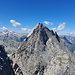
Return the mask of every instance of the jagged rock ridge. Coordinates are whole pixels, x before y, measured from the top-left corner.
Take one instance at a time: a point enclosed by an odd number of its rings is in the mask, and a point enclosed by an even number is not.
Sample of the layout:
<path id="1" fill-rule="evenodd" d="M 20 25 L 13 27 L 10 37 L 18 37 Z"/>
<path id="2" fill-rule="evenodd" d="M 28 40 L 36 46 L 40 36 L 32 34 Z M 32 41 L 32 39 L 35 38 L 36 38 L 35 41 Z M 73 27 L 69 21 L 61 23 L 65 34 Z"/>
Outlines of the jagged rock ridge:
<path id="1" fill-rule="evenodd" d="M 74 56 L 72 55 L 64 44 L 63 42 L 57 34 L 55 31 L 55 33 L 51 30 L 50 30 L 46 27 L 44 26 L 40 23 L 38 23 L 31 33 L 29 35 L 21 44 L 16 52 L 16 53 L 13 54 L 11 58 L 13 60 L 13 64 L 17 64 L 18 66 L 15 71 L 16 73 L 16 75 L 75 75 L 75 65 Z M 17 71 L 17 68 L 21 69 Z"/>

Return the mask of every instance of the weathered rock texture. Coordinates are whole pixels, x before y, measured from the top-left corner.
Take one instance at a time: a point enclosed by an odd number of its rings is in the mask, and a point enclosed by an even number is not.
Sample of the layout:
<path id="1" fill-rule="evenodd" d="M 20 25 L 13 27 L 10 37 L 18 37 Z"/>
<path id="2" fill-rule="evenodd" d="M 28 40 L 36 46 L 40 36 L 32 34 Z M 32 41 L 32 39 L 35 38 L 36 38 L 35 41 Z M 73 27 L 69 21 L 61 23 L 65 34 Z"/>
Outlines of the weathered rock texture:
<path id="1" fill-rule="evenodd" d="M 16 75 L 75 75 L 75 64 L 74 57 L 69 51 L 66 46 L 65 47 L 63 42 L 57 34 L 55 31 L 55 33 L 51 30 L 50 30 L 44 26 L 40 23 L 39 22 L 36 26 L 28 36 L 21 44 L 18 49 L 16 53 L 13 53 L 11 58 L 13 61 L 13 68 L 16 64 L 17 68 L 16 66 L 15 71 Z"/>
<path id="2" fill-rule="evenodd" d="M 11 67 L 9 59 L 5 51 L 4 46 L 0 45 L 0 75 L 14 75 L 13 71 Z"/>

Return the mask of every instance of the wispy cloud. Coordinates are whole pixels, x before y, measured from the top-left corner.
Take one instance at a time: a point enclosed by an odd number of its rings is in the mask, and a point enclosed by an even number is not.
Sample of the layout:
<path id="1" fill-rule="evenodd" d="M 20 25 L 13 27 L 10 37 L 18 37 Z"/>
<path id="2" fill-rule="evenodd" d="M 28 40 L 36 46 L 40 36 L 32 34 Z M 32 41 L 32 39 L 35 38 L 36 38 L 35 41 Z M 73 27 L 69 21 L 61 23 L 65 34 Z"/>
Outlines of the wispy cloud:
<path id="1" fill-rule="evenodd" d="M 62 24 L 61 22 L 57 28 L 52 28 L 52 30 L 57 31 L 57 32 L 65 29 L 66 23 L 64 21 Z"/>
<path id="2" fill-rule="evenodd" d="M 15 20 L 10 20 L 10 22 L 14 27 L 19 26 L 22 24 L 20 23 Z"/>
<path id="3" fill-rule="evenodd" d="M 60 31 L 64 29 L 66 25 L 66 23 L 64 22 L 60 24 L 57 28 L 58 31 Z"/>
<path id="4" fill-rule="evenodd" d="M 21 28 L 21 30 L 26 31 L 27 31 L 27 28 Z"/>
<path id="5" fill-rule="evenodd" d="M 69 32 L 68 35 L 74 35 L 74 32 Z"/>
<path id="6" fill-rule="evenodd" d="M 4 26 L 0 29 L 5 30 L 6 30 L 8 29 Z"/>
<path id="7" fill-rule="evenodd" d="M 24 27 L 26 28 L 21 28 L 21 30 L 27 33 L 28 33 L 32 30 L 30 28 Z"/>
<path id="8" fill-rule="evenodd" d="M 4 26 L 0 28 L 0 30 L 9 30 Z"/>
<path id="9" fill-rule="evenodd" d="M 47 25 L 53 25 L 53 22 L 45 21 L 44 20 L 44 24 Z"/>
<path id="10" fill-rule="evenodd" d="M 56 31 L 57 29 L 58 28 L 53 28 L 50 30 Z"/>

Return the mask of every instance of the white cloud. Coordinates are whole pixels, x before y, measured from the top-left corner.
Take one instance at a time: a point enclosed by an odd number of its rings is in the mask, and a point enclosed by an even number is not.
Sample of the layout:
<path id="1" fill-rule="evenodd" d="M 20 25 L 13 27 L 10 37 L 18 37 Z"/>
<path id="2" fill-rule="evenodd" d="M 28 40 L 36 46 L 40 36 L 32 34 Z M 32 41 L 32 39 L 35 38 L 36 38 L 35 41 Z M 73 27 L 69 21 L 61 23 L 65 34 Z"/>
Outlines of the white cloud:
<path id="1" fill-rule="evenodd" d="M 53 28 L 50 30 L 56 31 L 57 29 L 58 28 Z"/>
<path id="2" fill-rule="evenodd" d="M 44 21 L 44 24 L 49 25 L 53 25 L 53 23 L 48 21 Z"/>
<path id="3" fill-rule="evenodd" d="M 21 30 L 26 31 L 27 31 L 27 28 L 21 28 Z"/>
<path id="4" fill-rule="evenodd" d="M 51 29 L 57 32 L 65 29 L 66 23 L 64 22 L 60 24 L 59 25 L 57 28 L 53 28 Z"/>
<path id="5" fill-rule="evenodd" d="M 22 24 L 14 20 L 10 20 L 10 22 L 14 27 L 19 26 Z"/>
<path id="6" fill-rule="evenodd" d="M 4 26 L 3 25 L 2 30 L 6 30 L 8 29 Z"/>
<path id="7" fill-rule="evenodd" d="M 64 22 L 60 24 L 57 28 L 58 31 L 60 31 L 64 29 L 66 24 L 65 22 Z"/>
<path id="8" fill-rule="evenodd" d="M 21 30 L 27 33 L 28 33 L 32 30 L 29 28 L 28 28 L 24 27 L 26 28 L 21 28 Z"/>
<path id="9" fill-rule="evenodd" d="M 70 35 L 74 35 L 74 33 L 72 32 L 67 33 Z"/>

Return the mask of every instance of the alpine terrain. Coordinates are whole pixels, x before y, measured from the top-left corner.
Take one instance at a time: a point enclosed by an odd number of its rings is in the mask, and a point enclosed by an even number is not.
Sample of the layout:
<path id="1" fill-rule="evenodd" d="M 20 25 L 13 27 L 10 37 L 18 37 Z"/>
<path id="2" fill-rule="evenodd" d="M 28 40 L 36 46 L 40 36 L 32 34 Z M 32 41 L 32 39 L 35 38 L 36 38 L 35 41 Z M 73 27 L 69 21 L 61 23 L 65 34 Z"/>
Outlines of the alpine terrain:
<path id="1" fill-rule="evenodd" d="M 61 39 L 57 34 L 56 31 L 54 34 L 53 30 L 49 30 L 48 28 L 44 26 L 40 23 L 38 23 L 33 29 L 31 32 L 23 42 L 22 42 L 18 48 L 18 50 L 11 55 L 10 59 L 12 59 L 13 63 L 12 62 L 12 67 L 14 70 L 15 75 L 75 75 L 75 58 L 74 56 L 68 49 L 64 44 L 64 43 Z"/>
<path id="2" fill-rule="evenodd" d="M 23 34 L 14 32 L 6 29 L 7 30 L 4 30 L 0 31 L 0 45 L 2 45 L 6 48 L 5 49 L 7 52 L 9 54 L 16 50 L 21 42 L 22 42 L 25 37 L 26 39 L 26 33 L 25 35 Z"/>
<path id="3" fill-rule="evenodd" d="M 75 52 L 75 36 L 71 36 L 63 35 L 65 36 L 61 36 L 61 37 L 65 44 L 69 49 L 71 52 Z"/>

